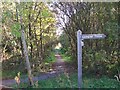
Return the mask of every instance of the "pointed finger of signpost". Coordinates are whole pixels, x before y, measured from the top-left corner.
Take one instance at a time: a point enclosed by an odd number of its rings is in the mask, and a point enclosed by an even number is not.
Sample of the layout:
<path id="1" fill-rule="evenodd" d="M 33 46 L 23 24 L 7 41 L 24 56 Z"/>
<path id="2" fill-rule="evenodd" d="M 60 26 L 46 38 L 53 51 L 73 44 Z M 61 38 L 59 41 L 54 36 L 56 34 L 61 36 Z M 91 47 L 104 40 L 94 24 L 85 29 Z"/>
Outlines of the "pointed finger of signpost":
<path id="1" fill-rule="evenodd" d="M 106 36 L 107 35 L 101 34 L 83 34 L 82 37 L 82 39 L 104 39 Z"/>

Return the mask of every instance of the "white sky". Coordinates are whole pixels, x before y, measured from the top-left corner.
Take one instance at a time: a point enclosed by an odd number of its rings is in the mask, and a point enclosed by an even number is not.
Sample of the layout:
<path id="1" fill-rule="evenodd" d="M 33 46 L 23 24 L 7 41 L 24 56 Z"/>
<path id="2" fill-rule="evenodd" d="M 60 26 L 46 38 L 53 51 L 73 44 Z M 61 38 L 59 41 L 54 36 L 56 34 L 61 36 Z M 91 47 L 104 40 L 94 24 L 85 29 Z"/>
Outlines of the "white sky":
<path id="1" fill-rule="evenodd" d="M 57 27 L 56 34 L 58 36 L 60 36 L 62 34 L 63 30 L 59 27 L 58 29 Z"/>
<path id="2" fill-rule="evenodd" d="M 62 28 L 65 27 L 63 20 L 61 17 L 61 16 L 65 17 L 64 18 L 66 24 L 68 22 L 67 18 L 68 19 L 66 15 L 62 14 L 64 13 L 62 12 L 57 8 L 56 8 L 59 14 L 57 16 L 55 13 L 55 17 L 57 21 L 57 22 L 62 23 L 60 25 L 56 25 L 57 29 L 56 31 L 56 35 L 59 36 L 62 34 L 63 30 Z M 47 5 L 51 11 L 52 10 L 54 9 L 51 7 L 49 7 L 51 6 L 47 4 Z M 57 1 L 58 0 L 56 0 L 56 1 Z M 55 1 L 54 0 L 54 2 L 55 2 Z M 64 15 L 65 16 L 63 16 L 63 15 Z"/>

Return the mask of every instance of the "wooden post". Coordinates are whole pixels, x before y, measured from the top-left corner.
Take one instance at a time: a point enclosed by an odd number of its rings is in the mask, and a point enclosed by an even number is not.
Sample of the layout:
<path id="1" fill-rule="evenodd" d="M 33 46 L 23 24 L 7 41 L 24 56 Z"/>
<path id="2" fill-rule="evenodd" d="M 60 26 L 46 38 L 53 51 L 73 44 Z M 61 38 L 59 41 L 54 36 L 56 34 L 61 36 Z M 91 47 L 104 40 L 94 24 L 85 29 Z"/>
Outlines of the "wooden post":
<path id="1" fill-rule="evenodd" d="M 77 52 L 78 56 L 77 54 L 78 58 L 78 88 L 81 88 L 82 86 L 82 42 L 81 44 L 82 40 L 82 33 L 79 29 L 79 31 L 77 31 Z"/>
<path id="2" fill-rule="evenodd" d="M 21 38 L 23 46 L 25 59 L 26 61 L 26 65 L 28 73 L 28 78 L 31 85 L 33 86 L 33 82 L 32 77 L 31 68 L 28 55 L 28 51 L 25 39 L 25 35 L 22 23 L 21 21 Z"/>

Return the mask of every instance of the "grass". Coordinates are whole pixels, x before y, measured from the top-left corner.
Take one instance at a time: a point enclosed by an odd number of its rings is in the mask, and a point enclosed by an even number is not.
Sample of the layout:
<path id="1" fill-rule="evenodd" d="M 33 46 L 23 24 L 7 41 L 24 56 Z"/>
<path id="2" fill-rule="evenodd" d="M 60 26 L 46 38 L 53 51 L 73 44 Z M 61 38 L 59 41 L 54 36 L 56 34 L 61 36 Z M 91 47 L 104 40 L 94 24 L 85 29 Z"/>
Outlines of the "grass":
<path id="1" fill-rule="evenodd" d="M 84 81 L 83 87 L 92 88 L 120 88 L 120 83 L 114 79 L 111 79 L 105 76 L 103 76 L 103 77 L 98 79 L 94 78 L 89 78 L 85 77 L 83 83 Z"/>
<path id="2" fill-rule="evenodd" d="M 61 54 L 63 61 L 68 62 L 72 62 L 71 56 L 65 55 L 66 54 Z"/>
<path id="3" fill-rule="evenodd" d="M 11 77 L 11 79 L 15 77 L 17 73 L 16 71 L 12 71 L 14 72 L 10 71 L 6 70 L 8 71 L 3 71 L 2 74 L 2 79 L 10 79 Z"/>
<path id="4" fill-rule="evenodd" d="M 27 77 L 26 73 L 27 75 L 27 72 L 25 72 L 25 67 L 24 69 L 25 65 L 24 64 L 25 62 L 21 61 L 23 60 L 19 61 L 21 60 L 11 59 L 7 61 L 6 60 L 3 64 L 2 62 L 2 71 L 1 69 L 0 73 L 2 73 L 2 79 L 14 79 L 14 78 L 17 74 L 19 71 L 21 73 L 21 77 L 23 78 Z M 55 62 L 56 60 L 55 53 L 53 52 L 51 52 L 49 56 L 45 59 L 45 62 L 44 62 L 47 68 L 50 67 L 50 64 Z M 12 65 L 11 64 L 11 63 L 15 63 L 16 61 L 16 64 Z M 34 72 L 32 73 L 36 75 L 36 72 Z M 19 62 L 24 62 L 20 64 L 19 63 Z M 38 72 L 37 72 L 38 74 L 40 73 Z"/>
<path id="5" fill-rule="evenodd" d="M 21 75 L 22 78 L 26 77 L 26 74 L 28 73 L 24 72 L 25 68 L 23 67 L 26 67 L 22 65 L 21 67 L 21 65 L 17 65 L 9 66 L 9 64 L 7 63 L 4 63 L 1 71 L 0 71 L 2 74 L 2 79 L 14 79 L 14 78 L 17 74 L 19 71 L 20 73 L 22 76 Z M 6 64 L 6 66 L 4 65 Z M 13 68 L 13 66 L 14 66 L 14 67 Z"/>
<path id="6" fill-rule="evenodd" d="M 61 74 L 61 75 L 57 77 L 44 80 L 43 80 L 36 82 L 35 83 L 35 87 L 38 88 L 67 88 L 65 87 L 72 88 L 76 88 L 78 87 L 77 82 L 78 81 L 77 78 L 77 73 L 73 73 L 75 74 L 71 74 L 68 78 L 68 75 L 66 74 Z M 98 79 L 94 76 L 90 77 L 92 76 L 88 75 L 85 77 L 83 77 L 83 88 L 120 88 L 120 83 L 114 79 L 111 79 L 105 76 L 102 77 Z M 18 66 L 19 65 L 17 65 L 14 67 L 11 67 L 10 69 L 9 64 L 10 63 L 6 64 L 5 62 L 4 66 L 6 65 L 8 69 L 6 69 L 2 72 L 2 76 L 4 76 L 1 78 L 14 78 L 17 74 L 19 70 L 18 71 Z M 46 58 L 45 63 L 52 63 L 56 61 L 55 54 L 56 53 L 52 52 L 49 57 Z M 62 54 L 62 58 L 67 62 L 71 62 L 71 60 L 70 56 L 68 56 L 64 54 Z M 19 87 L 22 88 L 27 88 L 28 86 L 28 84 L 26 83 L 21 83 Z M 23 76 L 20 77 L 23 78 L 24 75 L 23 74 L 21 71 L 21 75 L 23 75 Z M 17 88 L 16 84 L 15 86 L 14 84 L 13 87 Z M 21 70 L 23 69 L 21 68 L 20 68 Z M 16 67 L 17 67 L 17 68 L 14 68 Z"/>
<path id="7" fill-rule="evenodd" d="M 5 79 L 14 79 L 18 72 L 17 70 L 11 70 L 13 71 L 9 70 L 5 70 L 7 71 L 1 71 L 2 73 L 2 77 L 3 81 Z M 24 73 L 20 72 L 21 76 L 21 78 L 26 78 L 27 77 L 27 73 Z"/>
<path id="8" fill-rule="evenodd" d="M 62 74 L 58 77 L 45 80 L 42 80 L 35 83 L 35 87 L 38 88 L 76 88 L 78 87 L 77 82 L 77 73 L 73 73 L 75 74 L 71 74 L 69 77 L 65 74 Z M 111 79 L 105 76 L 102 77 L 98 79 L 94 77 L 83 77 L 83 83 L 82 88 L 120 88 L 120 83 L 114 79 Z M 23 83 L 18 87 L 25 88 L 28 86 L 27 83 Z M 16 89 L 15 85 L 14 86 Z"/>
<path id="9" fill-rule="evenodd" d="M 56 62 L 55 52 L 51 52 L 49 56 L 45 59 L 45 62 L 46 64 L 49 63 L 47 64 L 52 63 Z"/>

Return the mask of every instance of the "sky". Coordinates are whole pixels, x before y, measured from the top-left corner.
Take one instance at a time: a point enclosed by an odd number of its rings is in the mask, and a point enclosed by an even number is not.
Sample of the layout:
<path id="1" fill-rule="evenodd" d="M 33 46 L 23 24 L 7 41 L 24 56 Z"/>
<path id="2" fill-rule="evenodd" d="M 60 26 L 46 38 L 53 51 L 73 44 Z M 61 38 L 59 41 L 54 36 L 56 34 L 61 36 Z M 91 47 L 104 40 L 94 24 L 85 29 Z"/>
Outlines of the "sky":
<path id="1" fill-rule="evenodd" d="M 56 29 L 57 27 L 56 34 L 58 37 L 62 34 L 63 30 L 63 28 L 62 30 L 63 26 L 65 26 L 60 16 L 62 15 L 61 11 L 60 10 L 56 8 L 59 14 L 57 15 L 55 14 L 56 21 L 62 24 L 60 25 L 56 24 Z M 54 9 L 52 6 L 52 4 L 47 4 L 46 2 L 46 4 L 49 8 L 52 12 Z M 56 0 L 56 1 L 57 1 L 58 0 Z M 66 19 L 66 18 L 65 17 L 65 19 Z"/>

